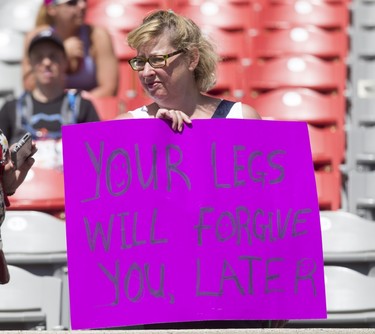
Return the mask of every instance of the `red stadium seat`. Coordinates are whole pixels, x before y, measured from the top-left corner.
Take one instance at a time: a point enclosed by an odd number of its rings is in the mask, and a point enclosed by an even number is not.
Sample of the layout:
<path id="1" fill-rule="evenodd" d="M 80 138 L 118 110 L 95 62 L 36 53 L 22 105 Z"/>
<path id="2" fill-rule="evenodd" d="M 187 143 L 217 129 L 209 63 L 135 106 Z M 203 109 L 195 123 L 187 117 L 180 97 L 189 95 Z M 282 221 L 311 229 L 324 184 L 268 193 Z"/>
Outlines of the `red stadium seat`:
<path id="1" fill-rule="evenodd" d="M 342 95 L 325 95 L 309 89 L 303 88 L 297 88 L 287 89 L 276 89 L 260 95 L 248 103 L 254 107 L 263 119 L 306 121 L 309 125 L 309 130 L 314 162 L 322 166 L 328 165 L 329 170 L 338 169 L 339 165 L 344 161 L 345 155 L 345 132 L 344 128 L 345 120 L 345 97 Z"/>
<path id="2" fill-rule="evenodd" d="M 246 32 L 238 30 L 234 31 L 229 31 L 221 29 L 211 26 L 202 26 L 202 31 L 207 37 L 215 46 L 219 55 L 222 59 L 229 60 L 238 60 L 242 61 L 251 58 L 249 43 L 250 38 Z"/>
<path id="3" fill-rule="evenodd" d="M 257 61 L 247 68 L 246 76 L 250 90 L 267 90 L 286 87 L 302 87 L 314 89 L 321 91 L 338 91 L 342 94 L 346 84 L 346 65 L 344 61 L 326 61 L 310 55 L 299 55 L 297 56 L 289 56 L 274 58 L 268 61 Z"/>
<path id="4" fill-rule="evenodd" d="M 128 31 L 132 30 L 141 24 L 145 15 L 150 12 L 151 8 L 146 6 L 138 6 L 133 4 L 107 0 L 99 1 L 95 6 L 88 7 L 86 13 L 86 21 L 87 23 L 105 27 L 110 30 L 115 30 Z"/>
<path id="5" fill-rule="evenodd" d="M 101 98 L 91 96 L 90 99 L 94 105 L 99 116 L 102 121 L 114 119 L 115 118 L 125 111 L 125 106 L 124 102 L 120 98 L 116 96 L 112 97 L 99 97 Z"/>
<path id="6" fill-rule="evenodd" d="M 138 72 L 132 70 L 130 66 L 127 61 L 121 61 L 119 66 L 120 70 L 120 80 L 118 92 L 117 96 L 123 103 L 125 109 L 120 112 L 132 110 L 145 104 L 151 103 L 151 99 L 148 97 L 140 83 L 138 76 Z"/>
<path id="7" fill-rule="evenodd" d="M 112 42 L 116 56 L 120 61 L 124 60 L 126 61 L 132 58 L 136 55 L 136 51 L 129 47 L 128 43 L 127 42 L 127 32 L 115 29 L 110 29 L 109 32 L 112 38 Z"/>
<path id="8" fill-rule="evenodd" d="M 217 74 L 217 80 L 215 85 L 208 93 L 212 95 L 219 96 L 224 98 L 228 98 L 241 99 L 244 95 L 244 88 L 243 79 L 244 81 L 243 72 L 243 68 L 239 61 L 224 61 L 218 63 Z"/>
<path id="9" fill-rule="evenodd" d="M 187 2 L 175 5 L 175 11 L 191 19 L 200 26 L 208 25 L 222 29 L 231 30 L 245 30 L 252 26 L 254 22 L 253 12 L 251 10 L 249 6 L 238 6 L 227 2 L 211 1 L 204 1 L 197 3 L 198 2 L 185 3 Z"/>
<path id="10" fill-rule="evenodd" d="M 342 130 L 341 132 L 335 131 L 329 127 L 321 128 L 315 127 L 310 125 L 308 128 L 313 161 L 315 165 L 321 166 L 323 168 L 327 171 L 339 171 L 341 163 L 343 163 L 345 156 L 345 134 Z"/>
<path id="11" fill-rule="evenodd" d="M 317 189 L 318 199 L 320 210 L 332 210 L 332 211 L 340 209 L 341 203 L 342 175 L 339 171 L 328 172 L 322 171 L 315 171 L 315 176 Z"/>
<path id="12" fill-rule="evenodd" d="M 129 98 L 134 97 L 138 94 L 142 88 L 138 76 L 138 72 L 132 70 L 132 69 L 127 61 L 124 60 L 119 62 L 119 70 L 120 76 L 118 93 L 118 97 L 125 99 Z"/>
<path id="13" fill-rule="evenodd" d="M 181 6 L 194 5 L 201 4 L 205 2 L 211 2 L 221 4 L 237 5 L 246 6 L 254 4 L 254 0 L 170 0 L 171 4 L 177 6 Z"/>
<path id="14" fill-rule="evenodd" d="M 169 2 L 168 0 L 116 0 L 116 2 L 118 2 L 126 4 L 132 4 L 140 6 L 144 6 L 158 8 L 168 8 Z M 97 0 L 100 1 L 102 0 Z"/>
<path id="15" fill-rule="evenodd" d="M 312 25 L 324 28 L 332 29 L 335 28 L 346 29 L 349 24 L 349 12 L 347 4 L 342 2 L 328 2 L 301 0 L 294 0 L 294 1 L 271 3 L 265 1 L 261 11 L 259 14 L 257 23 L 259 28 L 286 28 L 295 25 Z"/>
<path id="16" fill-rule="evenodd" d="M 313 90 L 305 88 L 280 88 L 261 94 L 247 102 L 255 108 L 262 118 L 267 118 L 283 120 L 292 120 L 305 121 L 312 125 L 321 126 L 331 126 L 339 129 L 343 129 L 345 121 L 346 107 L 346 103 L 344 95 L 323 94 Z"/>
<path id="17" fill-rule="evenodd" d="M 330 4 L 345 3 L 346 4 L 351 2 L 353 0 L 319 0 L 319 2 L 321 2 L 324 4 Z M 294 0 L 265 0 L 267 1 L 271 4 L 283 3 L 284 4 L 292 4 L 296 1 Z"/>
<path id="18" fill-rule="evenodd" d="M 65 211 L 64 176 L 62 171 L 54 169 L 33 167 L 30 171 L 29 174 L 23 184 L 18 189 L 14 196 L 9 197 L 11 205 L 9 209 L 12 210 L 31 210 L 47 212 L 60 217 L 60 214 Z"/>
<path id="19" fill-rule="evenodd" d="M 279 29 L 263 30 L 252 39 L 254 57 L 259 58 L 265 58 L 278 57 L 287 55 L 308 54 L 323 58 L 344 58 L 348 55 L 349 41 L 347 33 L 341 30 L 328 31 L 315 26 L 301 26 L 303 25 L 285 29 Z"/>

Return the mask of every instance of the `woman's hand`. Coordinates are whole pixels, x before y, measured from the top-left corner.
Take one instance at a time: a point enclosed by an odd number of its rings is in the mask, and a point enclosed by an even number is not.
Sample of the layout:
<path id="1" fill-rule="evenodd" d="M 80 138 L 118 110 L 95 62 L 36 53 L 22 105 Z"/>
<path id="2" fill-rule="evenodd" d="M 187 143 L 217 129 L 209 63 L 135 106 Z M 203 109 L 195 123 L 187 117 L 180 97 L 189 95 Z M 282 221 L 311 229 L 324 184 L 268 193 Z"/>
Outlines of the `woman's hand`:
<path id="1" fill-rule="evenodd" d="M 74 36 L 67 38 L 64 42 L 64 47 L 68 58 L 69 64 L 69 72 L 72 73 L 76 72 L 78 70 L 82 60 L 84 56 L 84 50 L 83 41 L 81 41 L 78 37 Z"/>
<path id="2" fill-rule="evenodd" d="M 188 124 L 192 123 L 190 119 L 186 114 L 179 110 L 168 109 L 160 108 L 157 112 L 155 116 L 155 118 L 157 118 L 169 120 L 173 123 L 172 124 L 171 126 L 174 131 L 178 131 L 181 132 L 183 128 L 184 123 Z"/>
<path id="3" fill-rule="evenodd" d="M 34 163 L 35 162 L 34 158 L 30 157 L 18 168 L 20 169 L 15 169 L 13 162 L 9 158 L 4 168 L 3 181 L 3 185 L 5 194 L 9 195 L 13 194 L 26 178 L 28 172 Z M 32 145 L 32 154 L 34 154 L 37 150 L 34 142 Z M 15 144 L 11 146 L 11 150 L 12 149 Z"/>

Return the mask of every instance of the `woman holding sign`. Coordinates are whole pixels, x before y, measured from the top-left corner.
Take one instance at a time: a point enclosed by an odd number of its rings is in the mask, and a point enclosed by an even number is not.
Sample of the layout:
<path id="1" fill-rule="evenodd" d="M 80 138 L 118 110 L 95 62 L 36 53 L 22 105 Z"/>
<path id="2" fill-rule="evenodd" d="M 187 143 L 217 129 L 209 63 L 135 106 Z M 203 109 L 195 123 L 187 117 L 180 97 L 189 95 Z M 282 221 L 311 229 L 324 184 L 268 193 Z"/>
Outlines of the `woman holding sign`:
<path id="1" fill-rule="evenodd" d="M 229 118 L 260 119 L 256 111 L 249 106 L 241 103 L 224 100 L 204 94 L 215 85 L 215 72 L 219 58 L 212 44 L 205 38 L 200 29 L 192 20 L 170 11 L 158 10 L 145 17 L 142 24 L 128 35 L 128 44 L 137 51 L 137 56 L 130 60 L 129 63 L 133 70 L 137 71 L 141 84 L 154 102 L 122 115 L 121 118 L 158 118 L 170 120 L 172 129 L 176 131 L 182 131 L 184 123 L 190 124 L 192 119 Z M 151 328 L 237 328 L 282 327 L 287 323 L 282 320 L 272 321 L 209 321 L 190 323 L 164 324 L 150 325 Z"/>
<path id="2" fill-rule="evenodd" d="M 30 157 L 16 170 L 13 163 L 10 159 L 9 155 L 8 142 L 2 131 L 0 129 L 0 228 L 5 218 L 5 207 L 10 205 L 7 196 L 12 195 L 23 181 L 34 162 L 34 158 Z M 0 231 L 0 284 L 4 284 L 8 283 L 10 278 L 6 261 L 2 248 L 1 229 Z M 34 154 L 36 150 L 34 143 L 32 148 Z"/>
<path id="3" fill-rule="evenodd" d="M 215 51 L 214 46 L 206 39 L 198 26 L 191 20 L 170 11 L 158 10 L 145 17 L 141 26 L 129 33 L 128 38 L 129 45 L 137 51 L 137 56 L 131 59 L 129 63 L 133 70 L 137 71 L 142 86 L 154 102 L 122 115 L 121 118 L 160 118 L 172 121 L 172 130 L 182 131 L 184 123 L 190 124 L 192 119 L 227 118 L 261 119 L 253 108 L 240 102 L 236 103 L 206 95 L 205 93 L 213 87 L 216 81 L 215 73 L 219 57 Z"/>

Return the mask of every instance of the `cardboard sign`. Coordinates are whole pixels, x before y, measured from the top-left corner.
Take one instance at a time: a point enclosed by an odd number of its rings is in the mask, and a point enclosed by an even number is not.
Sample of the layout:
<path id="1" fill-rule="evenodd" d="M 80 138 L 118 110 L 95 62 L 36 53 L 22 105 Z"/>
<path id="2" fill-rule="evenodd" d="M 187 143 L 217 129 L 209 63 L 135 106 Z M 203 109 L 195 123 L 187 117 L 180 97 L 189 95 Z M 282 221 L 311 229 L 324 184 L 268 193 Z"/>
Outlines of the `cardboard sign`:
<path id="1" fill-rule="evenodd" d="M 71 319 L 72 329 L 103 328 L 157 323 L 208 320 L 291 319 L 326 318 L 326 312 L 322 247 L 317 196 L 307 126 L 301 122 L 290 122 L 228 119 L 194 120 L 191 127 L 185 127 L 183 134 L 173 132 L 169 124 L 161 120 L 145 119 L 102 122 L 63 126 L 63 144 Z"/>

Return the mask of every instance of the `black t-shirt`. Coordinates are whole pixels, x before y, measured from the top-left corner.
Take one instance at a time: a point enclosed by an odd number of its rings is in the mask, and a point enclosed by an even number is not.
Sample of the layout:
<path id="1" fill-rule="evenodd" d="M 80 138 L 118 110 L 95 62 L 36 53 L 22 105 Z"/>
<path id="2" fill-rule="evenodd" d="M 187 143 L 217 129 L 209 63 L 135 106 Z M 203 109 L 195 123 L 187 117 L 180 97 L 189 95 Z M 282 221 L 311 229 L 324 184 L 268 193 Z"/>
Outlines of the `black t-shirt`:
<path id="1" fill-rule="evenodd" d="M 33 110 L 33 115 L 40 114 L 40 118 L 37 123 L 32 126 L 36 129 L 45 129 L 52 132 L 61 131 L 61 122 L 48 116 L 59 114 L 61 113 L 61 109 L 65 95 L 65 93 L 59 97 L 46 103 L 42 103 L 36 100 L 32 96 Z M 0 111 L 0 127 L 10 142 L 13 143 L 19 139 L 15 137 L 17 132 L 16 115 L 16 111 L 17 99 L 13 99 L 4 103 L 4 104 Z M 91 101 L 88 100 L 81 97 L 77 119 L 77 123 L 81 123 L 99 121 L 99 117 Z"/>

